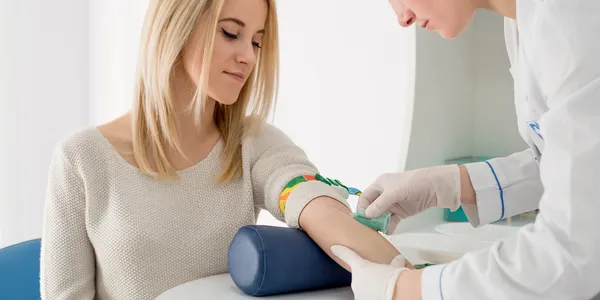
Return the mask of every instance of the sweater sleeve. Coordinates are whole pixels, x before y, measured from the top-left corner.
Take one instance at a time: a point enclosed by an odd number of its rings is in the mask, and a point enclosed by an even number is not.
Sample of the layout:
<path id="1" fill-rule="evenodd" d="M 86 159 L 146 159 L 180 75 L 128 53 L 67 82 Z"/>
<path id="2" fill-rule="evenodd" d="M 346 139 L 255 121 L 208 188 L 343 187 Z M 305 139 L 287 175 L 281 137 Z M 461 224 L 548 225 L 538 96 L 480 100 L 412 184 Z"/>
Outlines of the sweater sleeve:
<path id="1" fill-rule="evenodd" d="M 51 300 L 78 300 L 93 299 L 95 295 L 95 262 L 93 249 L 87 235 L 85 220 L 85 197 L 83 180 L 78 171 L 69 160 L 69 153 L 64 146 L 56 149 L 54 153 L 50 168 L 44 215 L 41 254 L 40 278 L 41 298 Z"/>
<path id="2" fill-rule="evenodd" d="M 299 183 L 289 194 L 285 200 L 281 201 L 281 195 L 288 184 L 302 176 L 316 176 L 319 170 L 312 164 L 303 150 L 299 147 L 283 132 L 271 125 L 264 124 L 260 133 L 255 136 L 252 144 L 254 155 L 254 161 L 251 168 L 253 193 L 256 205 L 265 207 L 271 214 L 291 227 L 299 228 L 298 219 L 304 207 L 312 200 L 319 197 L 328 197 L 338 200 L 348 207 L 347 198 L 349 194 L 347 189 L 340 185 L 330 184 L 317 180 L 308 181 Z"/>

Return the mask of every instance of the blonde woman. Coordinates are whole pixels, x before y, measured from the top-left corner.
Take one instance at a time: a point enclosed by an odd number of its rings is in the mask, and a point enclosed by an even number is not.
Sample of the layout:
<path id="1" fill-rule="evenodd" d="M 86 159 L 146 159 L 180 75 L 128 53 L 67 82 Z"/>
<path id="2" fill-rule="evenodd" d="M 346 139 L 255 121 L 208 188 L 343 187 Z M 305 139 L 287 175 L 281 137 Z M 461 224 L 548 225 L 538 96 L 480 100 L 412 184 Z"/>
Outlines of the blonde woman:
<path id="1" fill-rule="evenodd" d="M 227 246 L 239 227 L 255 223 L 258 212 L 262 207 L 292 227 L 303 228 L 329 255 L 332 244 L 346 245 L 374 262 L 389 263 L 399 253 L 381 235 L 354 221 L 346 204 L 347 190 L 314 180 L 301 183 L 286 197 L 280 197 L 285 186 L 299 176 L 316 175 L 318 171 L 301 149 L 279 130 L 264 123 L 276 96 L 278 61 L 278 36 L 275 2 L 271 0 L 152 0 L 150 4 L 144 27 L 137 80 L 137 93 L 132 111 L 108 124 L 83 129 L 59 144 L 52 160 L 42 240 L 41 273 L 41 293 L 43 299 L 151 299 L 174 286 L 203 277 L 227 272 Z"/>

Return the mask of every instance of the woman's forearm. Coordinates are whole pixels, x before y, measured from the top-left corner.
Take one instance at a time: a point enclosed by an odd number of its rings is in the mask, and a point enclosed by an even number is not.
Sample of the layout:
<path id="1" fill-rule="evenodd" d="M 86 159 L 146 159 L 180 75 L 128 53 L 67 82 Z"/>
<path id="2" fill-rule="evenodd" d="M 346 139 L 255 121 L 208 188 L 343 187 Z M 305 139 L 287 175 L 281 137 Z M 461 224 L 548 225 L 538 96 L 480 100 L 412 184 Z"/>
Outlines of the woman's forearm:
<path id="1" fill-rule="evenodd" d="M 375 263 L 388 264 L 399 254 L 398 250 L 384 237 L 376 231 L 357 222 L 353 217 L 350 210 L 344 205 L 337 200 L 325 197 L 315 199 L 308 204 L 301 213 L 299 219 L 299 223 L 302 229 L 331 257 L 339 264 L 350 271 L 349 267 L 332 253 L 330 249 L 332 245 L 343 245 L 353 250 L 364 258 Z"/>

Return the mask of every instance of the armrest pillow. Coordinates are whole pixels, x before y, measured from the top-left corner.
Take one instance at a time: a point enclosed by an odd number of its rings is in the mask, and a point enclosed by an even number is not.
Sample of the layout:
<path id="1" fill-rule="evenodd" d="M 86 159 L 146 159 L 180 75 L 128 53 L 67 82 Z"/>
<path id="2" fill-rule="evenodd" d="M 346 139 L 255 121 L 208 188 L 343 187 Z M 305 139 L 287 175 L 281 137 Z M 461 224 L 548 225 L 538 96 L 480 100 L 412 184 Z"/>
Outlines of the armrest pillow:
<path id="1" fill-rule="evenodd" d="M 340 266 L 332 259 L 303 231 L 292 228 L 256 225 L 241 227 L 234 237 L 229 247 L 228 256 L 228 267 L 230 275 L 237 286 L 245 293 L 252 296 L 266 296 L 328 288 L 335 288 L 351 285 L 351 273 Z"/>

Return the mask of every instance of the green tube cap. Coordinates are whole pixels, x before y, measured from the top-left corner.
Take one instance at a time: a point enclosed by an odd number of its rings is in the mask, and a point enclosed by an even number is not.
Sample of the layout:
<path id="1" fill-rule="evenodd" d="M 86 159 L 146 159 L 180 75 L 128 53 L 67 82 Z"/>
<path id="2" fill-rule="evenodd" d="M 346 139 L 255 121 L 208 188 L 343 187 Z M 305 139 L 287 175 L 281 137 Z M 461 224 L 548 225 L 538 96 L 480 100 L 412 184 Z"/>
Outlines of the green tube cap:
<path id="1" fill-rule="evenodd" d="M 364 225 L 379 231 L 383 233 L 387 232 L 391 219 L 391 214 L 385 214 L 375 218 L 367 218 L 364 214 L 364 212 L 358 212 L 353 214 L 354 219 L 360 223 Z"/>

